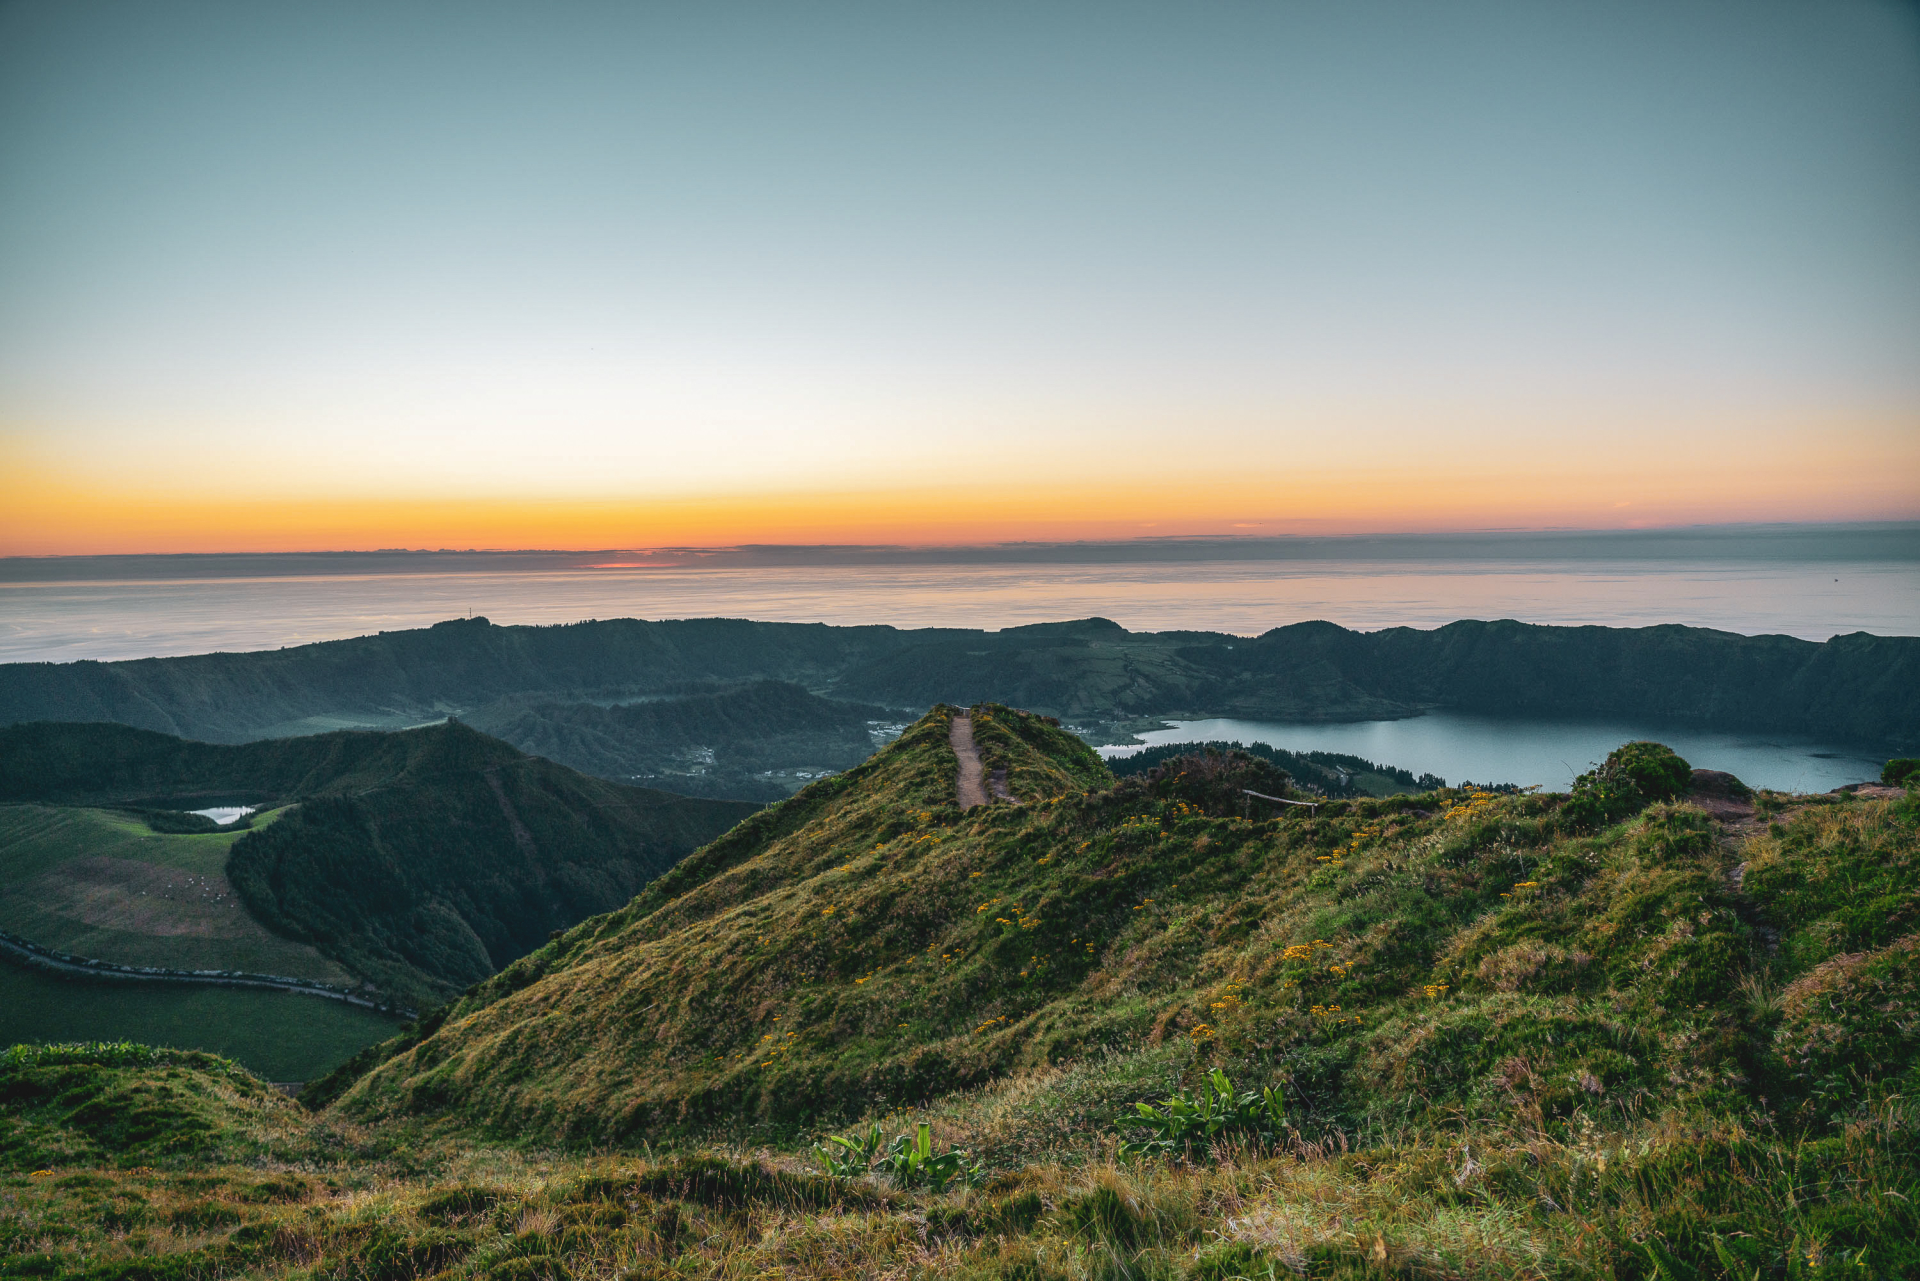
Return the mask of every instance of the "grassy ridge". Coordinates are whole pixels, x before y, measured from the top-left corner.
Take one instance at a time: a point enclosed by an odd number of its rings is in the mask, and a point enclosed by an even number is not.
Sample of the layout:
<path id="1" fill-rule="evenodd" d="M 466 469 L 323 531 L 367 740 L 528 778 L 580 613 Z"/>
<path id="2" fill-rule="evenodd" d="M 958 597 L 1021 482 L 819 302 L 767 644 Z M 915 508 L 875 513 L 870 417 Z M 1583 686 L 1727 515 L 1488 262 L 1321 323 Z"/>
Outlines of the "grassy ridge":
<path id="1" fill-rule="evenodd" d="M 639 1133 L 669 1117 L 836 1113 L 883 1088 L 924 1090 L 952 1070 L 939 1049 L 927 1049 L 907 1065 L 893 1061 L 898 1050 L 924 1042 L 945 1043 L 954 1011 L 925 1003 L 908 1034 L 890 1009 L 884 1030 L 861 993 L 871 961 L 912 941 L 916 953 L 929 944 L 920 935 L 971 890 L 951 867 L 955 764 L 947 739 L 951 713 L 942 707 L 856 770 L 813 785 L 683 864 L 621 911 L 587 922 L 478 987 L 448 1010 L 439 1032 L 383 1069 L 353 1097 L 355 1107 L 375 1107 L 391 1088 L 402 1088 L 411 1108 L 434 1098 L 493 1113 L 498 1125 L 522 1125 L 530 1108 L 547 1114 L 538 1124 L 546 1133 Z M 999 710 L 1053 750 L 1045 755 L 1023 745 L 1014 787 L 1057 795 L 1107 775 L 1086 746 L 1043 721 Z M 785 1031 L 802 1027 L 835 1043 L 826 1061 L 806 1056 L 808 1079 L 764 1075 L 768 1051 L 795 1052 Z M 846 942 L 882 913 L 866 898 L 871 891 L 908 916 L 898 934 L 852 950 Z M 580 1017 L 524 1023 L 528 1002 L 545 1011 L 565 1005 Z M 996 743 L 992 712 L 975 720 L 989 755 Z M 508 1062 L 513 1083 L 483 1084 L 492 1064 Z"/>
<path id="2" fill-rule="evenodd" d="M 1914 926 L 1913 819 L 1893 803 L 1832 798 L 1798 803 L 1786 821 L 1737 843 L 1700 808 L 1665 803 L 1596 833 L 1569 821 L 1558 798 L 1457 793 L 1323 805 L 1319 817 L 1245 823 L 1233 785 L 1214 796 L 1177 776 L 1087 791 L 1098 764 L 1081 744 L 1037 719 L 995 708 L 976 717 L 977 732 L 1004 753 L 1025 803 L 961 813 L 946 802 L 952 767 L 942 709 L 865 767 L 795 799 L 805 822 L 736 834 L 621 911 L 585 923 L 456 1002 L 434 1032 L 354 1085 L 345 1105 L 364 1117 L 414 1116 L 569 1141 L 627 1141 L 754 1119 L 778 1134 L 1076 1059 L 1104 1045 L 1147 1054 L 1171 1043 L 1286 1087 L 1303 1132 L 1426 1127 L 1468 1120 L 1561 1127 L 1579 1116 L 1616 1125 L 1661 1108 L 1777 1108 L 1817 1118 L 1838 1105 L 1823 1073 L 1849 1062 L 1856 1100 L 1912 1073 L 1907 1040 L 1827 1060 L 1819 1045 L 1868 1036 L 1815 1013 L 1830 986 L 1858 985 L 1898 1004 L 1900 959 Z M 1811 895 L 1797 919 L 1779 912 L 1774 885 L 1884 886 L 1868 911 Z"/>

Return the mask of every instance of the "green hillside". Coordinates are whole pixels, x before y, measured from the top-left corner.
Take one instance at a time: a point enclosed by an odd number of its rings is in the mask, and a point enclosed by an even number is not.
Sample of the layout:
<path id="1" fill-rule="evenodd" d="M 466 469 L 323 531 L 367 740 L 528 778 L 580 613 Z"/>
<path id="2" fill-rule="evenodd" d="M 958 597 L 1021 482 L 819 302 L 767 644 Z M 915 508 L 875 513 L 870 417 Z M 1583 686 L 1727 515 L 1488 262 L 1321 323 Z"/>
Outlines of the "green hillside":
<path id="1" fill-rule="evenodd" d="M 266 1080 L 300 1082 L 319 1078 L 367 1047 L 392 1037 L 403 1024 L 399 1017 L 367 1008 L 292 992 L 181 983 L 160 984 L 65 977 L 0 958 L 0 1048 L 19 1043 L 56 1043 L 122 1039 L 185 1051 L 204 1051 L 235 1060 Z"/>
<path id="2" fill-rule="evenodd" d="M 47 833 L 17 846 L 30 862 L 57 845 L 73 854 L 52 877 L 61 884 L 16 906 L 24 936 L 51 947 L 34 929 L 151 956 L 190 952 L 173 918 L 152 905 L 154 886 L 128 879 L 135 859 L 117 858 L 129 823 L 70 803 L 126 802 L 177 807 L 214 801 L 297 802 L 245 833 L 167 836 L 153 848 L 195 852 L 200 863 L 223 851 L 224 885 L 195 863 L 196 885 L 223 910 L 191 928 L 236 939 L 277 935 L 278 954 L 322 957 L 403 1005 L 434 1005 L 545 941 L 551 932 L 622 903 L 676 861 L 756 810 L 747 803 L 694 799 L 590 778 L 454 723 L 393 734 L 346 732 L 236 746 L 197 743 L 114 724 L 41 724 L 0 729 L 0 795 L 41 804 L 11 812 L 35 817 Z M 227 896 L 227 884 L 250 919 L 267 928 L 250 927 Z M 141 876 L 165 878 L 166 856 Z M 84 924 L 120 934 L 75 934 Z"/>
<path id="3" fill-rule="evenodd" d="M 19 1046 L 0 1054 L 0 1168 L 28 1170 L 47 1165 L 172 1164 L 199 1159 L 257 1159 L 278 1147 L 291 1154 L 310 1128 L 297 1107 L 233 1062 L 205 1053 L 162 1050 L 125 1042 Z M 6 1236 L 0 1238 L 0 1275 L 23 1275 L 9 1265 L 19 1261 Z M 69 1177 L 66 1186 L 97 1189 L 108 1181 Z"/>

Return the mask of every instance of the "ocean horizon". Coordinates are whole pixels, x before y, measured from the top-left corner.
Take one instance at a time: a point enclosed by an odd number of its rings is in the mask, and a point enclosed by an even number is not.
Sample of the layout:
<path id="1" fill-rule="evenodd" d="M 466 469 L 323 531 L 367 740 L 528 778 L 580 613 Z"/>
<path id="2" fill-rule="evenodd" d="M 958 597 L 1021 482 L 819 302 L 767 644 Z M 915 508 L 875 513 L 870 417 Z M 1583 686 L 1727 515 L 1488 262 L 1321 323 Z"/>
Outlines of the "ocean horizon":
<path id="1" fill-rule="evenodd" d="M 1547 625 L 1630 627 L 1675 624 L 1821 641 L 1839 634 L 1920 635 L 1920 525 L 1643 532 L 1590 535 L 1461 535 L 1360 539 L 1165 540 L 978 548 L 755 548 L 658 552 L 406 552 L 0 559 L 0 662 L 114 660 L 285 647 L 481 615 L 499 624 L 565 624 L 589 619 L 731 617 L 776 621 L 990 629 L 1099 615 L 1134 631 L 1195 630 L 1251 635 L 1301 621 L 1322 620 L 1365 631 L 1394 627 L 1434 628 L 1462 619 L 1509 619 Z"/>

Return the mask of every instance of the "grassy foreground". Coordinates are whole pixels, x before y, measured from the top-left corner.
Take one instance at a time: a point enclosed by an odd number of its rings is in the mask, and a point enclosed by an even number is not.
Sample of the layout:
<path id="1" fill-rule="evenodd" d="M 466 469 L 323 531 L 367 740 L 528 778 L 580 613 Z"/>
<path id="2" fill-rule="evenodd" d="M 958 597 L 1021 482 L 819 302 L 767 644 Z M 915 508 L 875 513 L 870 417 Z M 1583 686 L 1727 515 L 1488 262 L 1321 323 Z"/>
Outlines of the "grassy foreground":
<path id="1" fill-rule="evenodd" d="M 1920 1274 L 1920 836 L 1916 796 L 1691 795 L 1685 764 L 1639 748 L 1565 797 L 1441 793 L 1323 805 L 1317 815 L 1249 823 L 1238 817 L 1238 786 L 1276 787 L 1264 762 L 1196 757 L 1115 785 L 1085 748 L 1038 717 L 983 707 L 974 737 L 1023 804 L 957 811 L 942 708 L 862 768 L 811 787 L 690 857 L 621 910 L 581 924 L 312 1092 L 304 1112 L 218 1061 L 73 1050 L 0 1066 L 0 1276 L 581 1277 L 1329 1277 L 1892 1278 Z M 1138 1158 L 1120 1155 L 1134 1103 L 1195 1094 L 1211 1068 L 1274 1093 L 1281 1120 Z M 979 1174 L 939 1194 L 876 1174 L 827 1175 L 810 1145 L 871 1118 L 889 1135 L 927 1122 L 937 1150 L 962 1147 Z"/>

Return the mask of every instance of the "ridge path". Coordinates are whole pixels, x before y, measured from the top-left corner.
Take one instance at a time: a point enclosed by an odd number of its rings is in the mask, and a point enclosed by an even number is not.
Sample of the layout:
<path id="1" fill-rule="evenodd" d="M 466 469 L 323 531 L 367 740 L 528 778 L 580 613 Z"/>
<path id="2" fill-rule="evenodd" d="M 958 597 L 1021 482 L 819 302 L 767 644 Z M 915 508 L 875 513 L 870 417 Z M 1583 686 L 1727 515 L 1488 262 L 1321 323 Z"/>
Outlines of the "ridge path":
<path id="1" fill-rule="evenodd" d="M 989 802 L 984 785 L 984 770 L 973 738 L 970 712 L 954 714 L 950 731 L 950 742 L 958 762 L 957 791 L 958 802 L 963 811 Z"/>

